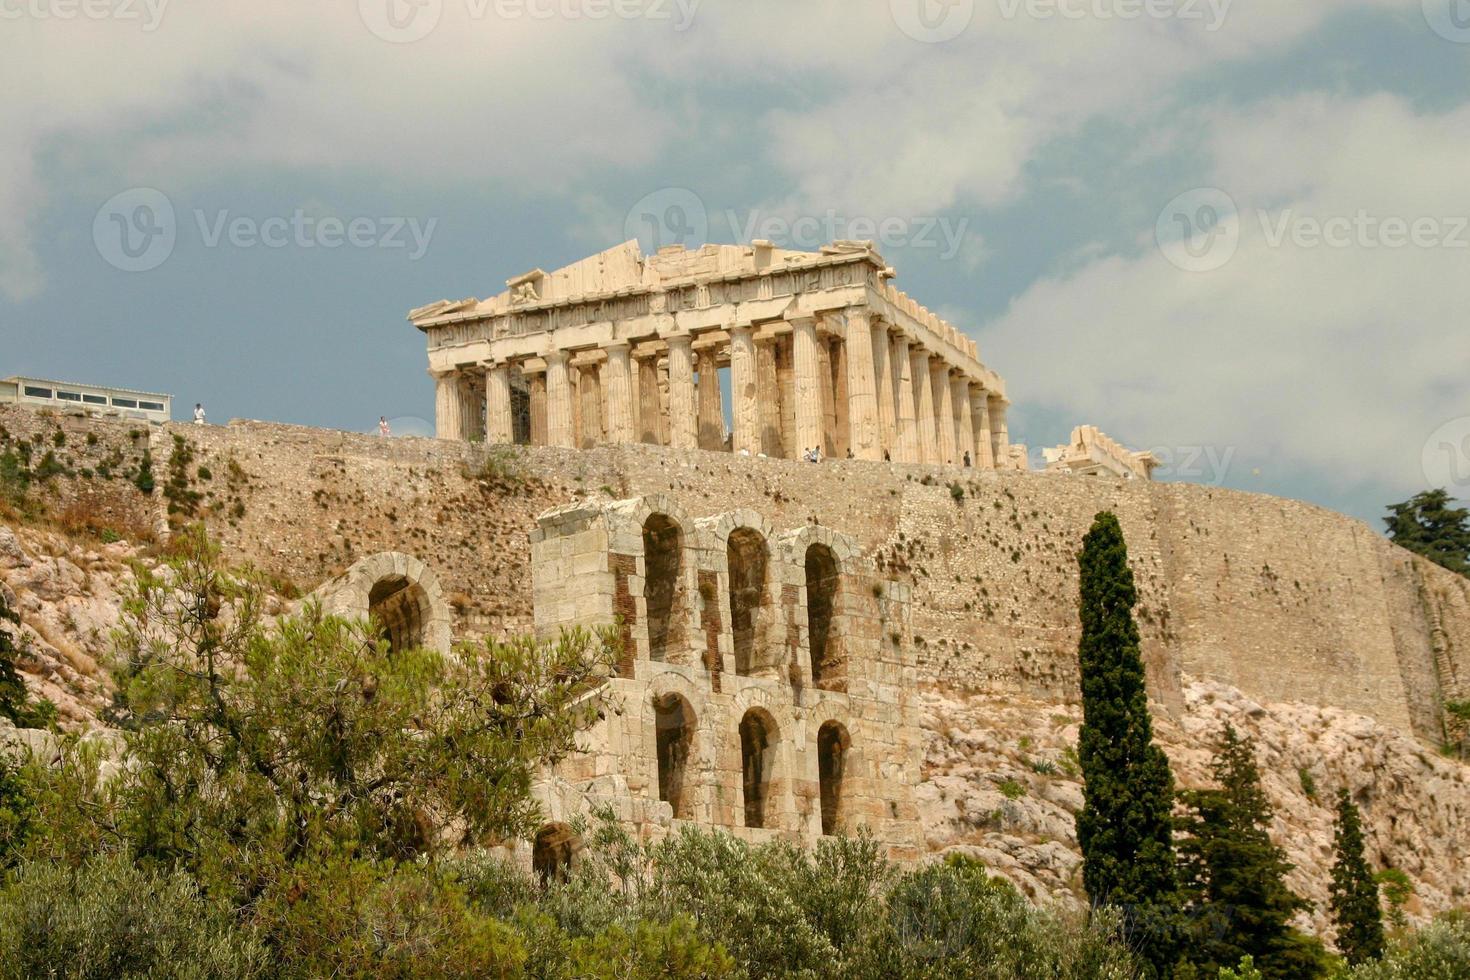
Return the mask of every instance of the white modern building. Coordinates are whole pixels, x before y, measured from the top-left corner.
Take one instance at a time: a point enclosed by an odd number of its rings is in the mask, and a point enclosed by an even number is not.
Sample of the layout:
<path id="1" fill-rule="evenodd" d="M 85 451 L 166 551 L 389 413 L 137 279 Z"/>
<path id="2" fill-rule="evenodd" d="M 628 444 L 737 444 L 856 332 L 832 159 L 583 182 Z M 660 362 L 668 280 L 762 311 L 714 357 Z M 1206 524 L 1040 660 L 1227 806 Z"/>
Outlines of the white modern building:
<path id="1" fill-rule="evenodd" d="M 172 395 L 113 387 L 91 385 L 22 376 L 11 376 L 0 381 L 0 404 L 16 404 L 33 408 L 46 408 L 71 413 L 118 417 L 161 423 L 172 418 Z"/>

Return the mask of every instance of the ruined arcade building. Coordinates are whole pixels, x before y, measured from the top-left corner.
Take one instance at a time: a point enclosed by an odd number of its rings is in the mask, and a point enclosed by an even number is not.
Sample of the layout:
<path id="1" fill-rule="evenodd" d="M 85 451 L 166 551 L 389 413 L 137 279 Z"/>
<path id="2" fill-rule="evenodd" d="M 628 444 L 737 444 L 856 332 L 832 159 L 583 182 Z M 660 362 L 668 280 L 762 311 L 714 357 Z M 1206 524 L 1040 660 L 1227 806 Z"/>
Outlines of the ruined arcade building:
<path id="1" fill-rule="evenodd" d="M 543 515 L 531 537 L 534 607 L 538 632 L 619 621 L 625 655 L 609 685 L 616 705 L 586 738 L 587 750 L 540 790 L 554 822 L 538 838 L 535 859 L 543 868 L 567 858 L 573 843 L 566 819 L 596 803 L 611 804 L 622 820 L 647 829 L 687 819 L 756 839 L 778 834 L 810 839 L 863 825 L 896 856 L 916 857 L 923 848 L 912 791 L 919 777 L 921 743 L 903 658 L 909 589 L 878 576 L 851 539 L 826 528 L 773 529 L 753 510 L 697 518 L 657 495 L 604 506 L 571 505 Z M 410 321 L 427 335 L 439 438 L 567 447 L 636 443 L 793 459 L 815 448 L 828 457 L 1010 467 L 1004 382 L 978 360 L 975 344 L 887 283 L 893 274 L 867 243 L 838 243 L 814 254 L 754 246 L 671 247 L 646 258 L 629 242 L 549 274 L 539 269 L 507 281 L 507 291 L 486 301 L 440 302 L 411 312 Z M 720 372 L 728 368 L 731 425 L 727 433 Z"/>

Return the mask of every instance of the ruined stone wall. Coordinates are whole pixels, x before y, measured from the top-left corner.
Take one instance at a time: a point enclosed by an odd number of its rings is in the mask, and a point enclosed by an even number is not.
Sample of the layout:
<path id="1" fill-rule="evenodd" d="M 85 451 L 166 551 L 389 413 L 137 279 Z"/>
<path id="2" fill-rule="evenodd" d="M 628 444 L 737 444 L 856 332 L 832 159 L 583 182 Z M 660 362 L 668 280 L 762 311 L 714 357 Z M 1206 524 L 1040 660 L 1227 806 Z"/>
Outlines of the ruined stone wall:
<path id="1" fill-rule="evenodd" d="M 232 554 L 312 589 L 367 555 L 393 550 L 416 556 L 436 571 L 461 635 L 522 632 L 533 626 L 529 535 L 540 513 L 581 500 L 597 504 L 652 493 L 665 493 L 691 514 L 713 514 L 749 507 L 777 528 L 817 523 L 848 535 L 881 572 L 912 582 L 913 657 L 920 682 L 1065 699 L 1076 697 L 1076 551 L 1095 512 L 1112 508 L 1123 523 L 1140 589 L 1138 615 L 1153 690 L 1167 707 L 1178 707 L 1182 674 L 1229 683 L 1257 698 L 1342 706 L 1434 740 L 1442 734 L 1437 707 L 1447 692 L 1464 696 L 1470 677 L 1470 594 L 1464 580 L 1397 549 L 1360 522 L 1304 503 L 1197 486 L 1016 473 L 983 473 L 847 461 L 808 463 L 631 446 L 576 450 L 536 448 L 484 467 L 484 447 L 419 439 L 389 439 L 287 426 L 242 422 L 224 427 L 173 426 L 153 433 L 159 488 L 150 503 L 161 518 L 171 435 L 182 435 L 213 479 L 194 480 L 195 508 Z M 136 451 L 125 424 L 65 420 L 71 443 L 98 434 L 96 450 Z M 99 509 L 135 514 L 141 494 L 128 482 L 112 480 L 86 490 Z M 34 416 L 22 409 L 3 409 L 0 420 L 13 433 Z M 51 492 L 77 494 L 80 478 L 62 477 Z"/>

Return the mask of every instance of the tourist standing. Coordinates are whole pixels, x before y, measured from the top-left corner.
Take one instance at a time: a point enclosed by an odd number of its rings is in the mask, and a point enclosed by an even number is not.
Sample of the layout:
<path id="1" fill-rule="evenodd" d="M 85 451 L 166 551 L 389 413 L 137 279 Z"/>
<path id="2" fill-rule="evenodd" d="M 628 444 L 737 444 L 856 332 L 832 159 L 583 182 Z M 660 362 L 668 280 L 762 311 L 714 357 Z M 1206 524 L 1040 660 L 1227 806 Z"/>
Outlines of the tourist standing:
<path id="1" fill-rule="evenodd" d="M 196 403 L 193 414 L 193 418 L 194 424 L 201 426 L 206 425 L 206 413 L 202 403 Z"/>
<path id="2" fill-rule="evenodd" d="M 391 428 L 385 416 L 380 416 L 378 427 L 380 437 L 387 438 L 391 436 Z"/>

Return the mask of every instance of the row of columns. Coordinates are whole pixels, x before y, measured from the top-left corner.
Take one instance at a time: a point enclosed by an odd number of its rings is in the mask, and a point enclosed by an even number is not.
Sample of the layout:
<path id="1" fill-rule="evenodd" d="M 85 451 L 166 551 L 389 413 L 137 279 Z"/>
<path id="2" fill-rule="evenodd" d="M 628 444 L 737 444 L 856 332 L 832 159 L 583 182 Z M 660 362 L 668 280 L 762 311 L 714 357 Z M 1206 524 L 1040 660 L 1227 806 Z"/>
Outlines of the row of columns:
<path id="1" fill-rule="evenodd" d="M 1005 464 L 1009 451 L 1004 398 L 988 391 L 859 306 L 819 326 L 814 316 L 790 320 L 790 352 L 781 356 L 776 339 L 758 341 L 754 326 L 728 327 L 732 423 L 729 441 L 734 452 L 794 457 L 820 446 L 828 455 L 848 451 L 857 459 L 958 465 L 968 453 L 973 466 L 988 469 Z M 529 401 L 530 428 L 516 432 L 511 363 L 485 365 L 482 382 L 466 371 L 437 374 L 436 405 L 439 437 L 453 439 L 485 438 L 490 443 L 526 442 L 569 447 L 582 444 L 651 442 L 681 449 L 722 449 L 726 435 L 715 345 L 696 346 L 696 338 L 686 334 L 666 337 L 666 404 L 657 356 L 634 359 L 628 341 L 601 348 L 605 359 L 575 358 L 562 349 L 545 355 L 545 373 L 526 374 L 524 383 Z"/>

